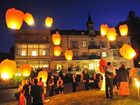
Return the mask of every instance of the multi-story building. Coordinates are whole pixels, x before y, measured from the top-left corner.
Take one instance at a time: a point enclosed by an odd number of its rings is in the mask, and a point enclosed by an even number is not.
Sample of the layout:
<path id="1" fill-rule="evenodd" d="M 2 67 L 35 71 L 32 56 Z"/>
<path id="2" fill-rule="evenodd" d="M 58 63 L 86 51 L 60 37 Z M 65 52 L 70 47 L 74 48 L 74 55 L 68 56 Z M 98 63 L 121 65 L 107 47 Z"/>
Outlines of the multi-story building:
<path id="1" fill-rule="evenodd" d="M 118 68 L 121 64 L 125 64 L 127 68 L 129 68 L 133 66 L 133 60 L 127 60 L 120 56 L 119 49 L 122 45 L 126 43 L 130 43 L 131 44 L 129 36 L 123 37 L 119 36 L 118 34 L 117 39 L 117 40 L 112 42 L 108 41 L 106 37 L 102 37 L 98 31 L 94 31 L 93 24 L 90 17 L 89 16 L 87 23 L 87 31 L 83 30 L 55 30 L 50 31 L 46 30 L 22 30 L 18 31 L 15 35 L 15 59 L 17 63 L 18 66 L 21 66 L 23 64 L 30 64 L 32 67 L 37 68 L 46 67 L 52 70 L 56 70 L 60 69 L 67 70 L 81 71 L 87 68 L 90 70 L 94 70 L 99 71 L 99 62 L 101 57 L 105 59 L 108 61 L 112 62 L 115 68 Z M 54 46 L 52 42 L 51 35 L 56 32 L 57 31 L 61 34 L 61 39 L 62 53 L 60 57 L 55 57 L 53 54 L 53 48 Z M 64 54 L 66 49 L 72 49 L 73 53 L 74 53 L 73 60 L 71 61 L 66 61 Z"/>

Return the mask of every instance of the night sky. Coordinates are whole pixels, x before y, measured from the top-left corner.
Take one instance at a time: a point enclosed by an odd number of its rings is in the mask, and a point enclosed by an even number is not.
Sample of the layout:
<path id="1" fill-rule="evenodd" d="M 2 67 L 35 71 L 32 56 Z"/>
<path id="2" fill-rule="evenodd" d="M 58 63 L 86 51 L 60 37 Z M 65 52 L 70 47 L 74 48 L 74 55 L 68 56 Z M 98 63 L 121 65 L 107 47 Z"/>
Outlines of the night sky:
<path id="1" fill-rule="evenodd" d="M 12 32 L 8 29 L 7 28 L 5 22 L 5 13 L 7 9 L 13 7 L 22 10 L 22 11 L 31 13 L 34 16 L 35 20 L 35 26 L 31 28 L 40 29 L 45 29 L 44 23 L 45 17 L 49 16 L 53 17 L 54 20 L 53 29 L 76 29 L 74 30 L 86 29 L 86 23 L 88 16 L 88 12 L 90 15 L 95 25 L 94 26 L 96 30 L 99 30 L 99 26 L 103 23 L 107 23 L 110 27 L 115 26 L 116 26 L 118 22 L 126 20 L 129 11 L 132 10 L 136 12 L 136 15 L 140 16 L 140 0 L 0 0 L 0 51 L 9 51 L 9 47 L 11 47 L 14 43 L 12 36 Z M 25 23 L 22 28 L 22 29 L 31 27 L 25 27 Z"/>

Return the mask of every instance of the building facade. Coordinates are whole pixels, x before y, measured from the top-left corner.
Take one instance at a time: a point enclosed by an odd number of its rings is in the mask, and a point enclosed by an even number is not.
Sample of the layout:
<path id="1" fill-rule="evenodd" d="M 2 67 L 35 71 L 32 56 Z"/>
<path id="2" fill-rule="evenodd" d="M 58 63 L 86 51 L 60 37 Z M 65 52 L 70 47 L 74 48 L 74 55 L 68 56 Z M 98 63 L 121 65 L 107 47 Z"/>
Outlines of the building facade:
<path id="1" fill-rule="evenodd" d="M 55 30 L 50 31 L 46 30 L 22 30 L 18 31 L 14 34 L 15 40 L 15 60 L 17 64 L 19 67 L 23 64 L 29 64 L 34 68 L 40 68 L 45 67 L 51 70 L 56 71 L 60 69 L 67 71 L 82 71 L 86 68 L 90 70 L 94 70 L 98 72 L 99 72 L 99 64 L 100 58 L 103 58 L 107 60 L 105 61 L 110 61 L 117 70 L 121 64 L 125 64 L 127 68 L 133 67 L 134 65 L 133 60 L 127 60 L 122 57 L 119 52 L 119 48 L 124 44 L 127 43 L 131 44 L 130 37 L 128 36 L 122 37 L 118 35 L 117 40 L 112 42 L 108 41 L 106 37 L 102 37 L 98 31 L 94 31 L 94 28 L 90 27 L 93 25 L 90 16 L 87 22 L 87 31 L 83 30 Z M 56 31 L 60 32 L 61 38 L 61 43 L 62 51 L 61 56 L 57 57 L 55 57 L 53 53 L 53 49 L 54 45 L 53 45 L 51 37 Z M 71 49 L 72 50 L 74 55 L 72 61 L 66 61 L 64 54 L 67 49 Z"/>

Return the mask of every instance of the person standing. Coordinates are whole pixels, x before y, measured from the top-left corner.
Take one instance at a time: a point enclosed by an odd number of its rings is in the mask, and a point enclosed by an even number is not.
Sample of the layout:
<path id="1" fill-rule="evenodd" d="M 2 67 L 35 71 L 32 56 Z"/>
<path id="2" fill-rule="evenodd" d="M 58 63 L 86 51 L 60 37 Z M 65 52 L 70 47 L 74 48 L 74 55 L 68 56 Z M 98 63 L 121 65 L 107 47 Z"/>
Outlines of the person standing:
<path id="1" fill-rule="evenodd" d="M 34 84 L 35 85 L 31 86 L 31 93 L 30 91 L 32 98 L 33 96 L 33 101 L 32 105 L 43 105 L 43 102 L 42 97 L 43 91 L 42 87 L 37 85 L 38 81 L 37 79 L 34 79 Z"/>
<path id="2" fill-rule="evenodd" d="M 23 90 L 22 90 L 26 99 L 26 105 L 31 105 L 31 97 L 29 91 L 29 82 L 30 81 L 26 80 L 24 85 L 23 86 Z"/>
<path id="3" fill-rule="evenodd" d="M 59 93 L 59 94 L 63 94 L 63 81 L 61 77 L 59 76 L 57 81 L 57 85 Z"/>
<path id="4" fill-rule="evenodd" d="M 48 82 L 50 90 L 50 96 L 53 96 L 54 94 L 54 76 L 52 74 Z"/>
<path id="5" fill-rule="evenodd" d="M 106 98 L 113 98 L 113 78 L 115 74 L 115 71 L 113 67 L 110 62 L 107 62 L 107 67 L 105 67 L 105 83 L 106 89 L 105 87 L 106 94 Z"/>
<path id="6" fill-rule="evenodd" d="M 84 79 L 85 86 L 85 90 L 89 90 L 89 75 L 87 70 L 85 70 Z"/>
<path id="7" fill-rule="evenodd" d="M 72 92 L 76 92 L 77 80 L 76 74 L 75 72 L 72 76 Z"/>
<path id="8" fill-rule="evenodd" d="M 45 86 L 43 81 L 42 80 L 41 76 L 39 79 L 41 81 L 38 82 L 38 86 L 41 86 L 43 90 L 42 99 L 44 103 L 44 101 L 45 95 L 43 94 L 45 94 L 44 91 Z"/>
<path id="9" fill-rule="evenodd" d="M 124 66 L 123 63 L 119 69 L 118 77 L 119 85 L 119 95 L 122 96 L 126 96 L 130 95 L 129 84 L 129 72 L 125 69 L 125 65 Z"/>

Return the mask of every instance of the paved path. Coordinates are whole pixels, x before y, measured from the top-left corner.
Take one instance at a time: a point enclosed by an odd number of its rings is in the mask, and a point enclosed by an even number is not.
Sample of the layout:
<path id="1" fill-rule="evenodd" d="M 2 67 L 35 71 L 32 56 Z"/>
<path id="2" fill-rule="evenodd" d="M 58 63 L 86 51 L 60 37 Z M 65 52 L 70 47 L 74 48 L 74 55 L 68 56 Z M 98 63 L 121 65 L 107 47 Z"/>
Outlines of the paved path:
<path id="1" fill-rule="evenodd" d="M 5 103 L 10 102 L 8 103 L 15 101 L 16 101 L 14 94 L 16 93 L 17 89 L 7 89 L 3 90 L 0 90 L 0 105 L 11 105 L 9 104 L 3 104 Z"/>

